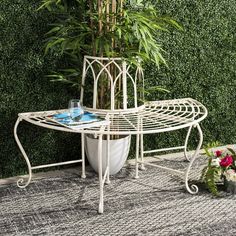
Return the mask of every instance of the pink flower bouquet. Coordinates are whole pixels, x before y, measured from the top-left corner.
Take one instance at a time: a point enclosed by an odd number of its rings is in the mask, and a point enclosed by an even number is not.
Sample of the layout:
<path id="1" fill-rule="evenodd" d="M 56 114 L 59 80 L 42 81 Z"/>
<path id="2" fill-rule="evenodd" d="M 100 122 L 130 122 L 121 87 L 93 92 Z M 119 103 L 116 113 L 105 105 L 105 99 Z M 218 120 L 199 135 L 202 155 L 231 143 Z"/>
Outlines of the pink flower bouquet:
<path id="1" fill-rule="evenodd" d="M 202 174 L 202 178 L 205 183 L 207 187 L 214 195 L 218 195 L 218 189 L 217 187 L 219 183 L 223 184 L 228 189 L 232 188 L 229 186 L 231 185 L 235 186 L 235 190 L 232 191 L 235 192 L 236 190 L 236 154 L 234 150 L 230 148 L 228 148 L 225 150 L 210 150 L 210 148 L 205 148 L 205 151 L 208 157 L 209 157 L 208 161 L 208 165 L 203 169 Z M 231 189 L 230 192 L 232 192 Z"/>

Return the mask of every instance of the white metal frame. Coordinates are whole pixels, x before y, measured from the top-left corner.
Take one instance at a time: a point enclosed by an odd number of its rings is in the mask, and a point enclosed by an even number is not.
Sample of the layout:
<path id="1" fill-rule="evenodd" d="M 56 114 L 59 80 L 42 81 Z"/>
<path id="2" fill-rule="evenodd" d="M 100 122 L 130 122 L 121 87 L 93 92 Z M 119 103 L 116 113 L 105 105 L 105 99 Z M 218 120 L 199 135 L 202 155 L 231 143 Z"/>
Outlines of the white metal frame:
<path id="1" fill-rule="evenodd" d="M 136 67 L 134 75 L 132 75 L 131 67 L 124 59 L 120 58 L 95 57 L 91 56 L 85 56 L 84 59 L 83 65 L 82 82 L 80 98 L 81 102 L 83 103 L 86 84 L 86 78 L 88 77 L 88 73 L 91 72 L 93 85 L 93 102 L 92 108 L 95 109 L 97 108 L 98 86 L 98 82 L 102 77 L 105 73 L 110 84 L 110 110 L 114 111 L 115 110 L 115 90 L 118 85 L 118 81 L 121 80 L 122 82 L 123 101 L 122 102 L 123 107 L 122 111 L 127 110 L 128 108 L 128 91 L 127 86 L 129 82 L 133 87 L 134 107 L 136 108 L 138 107 L 137 88 L 137 84 L 140 79 L 143 81 L 143 72 L 140 67 Z M 115 68 L 116 72 L 116 78 L 114 78 L 109 68 L 111 66 Z M 96 69 L 99 68 L 99 70 Z"/>
<path id="2" fill-rule="evenodd" d="M 72 129 L 68 126 L 62 125 L 48 118 L 48 116 L 66 111 L 64 110 L 57 111 L 38 112 L 28 113 L 20 113 L 14 127 L 14 136 L 17 144 L 27 164 L 29 176 L 26 182 L 22 177 L 17 182 L 17 186 L 20 188 L 24 188 L 28 186 L 31 181 L 32 177 L 32 171 L 38 169 L 46 168 L 77 163 L 82 163 L 82 171 L 81 178 L 86 178 L 85 169 L 85 149 L 84 151 L 85 146 L 84 135 L 87 133 L 93 133 L 93 130 L 89 131 L 90 124 L 87 124 L 87 128 L 76 129 Z M 24 120 L 33 124 L 51 129 L 67 132 L 81 133 L 81 155 L 82 159 L 48 164 L 33 166 L 31 165 L 30 160 L 25 151 L 18 137 L 17 133 L 17 129 L 21 121 Z M 104 129 L 107 129 L 109 135 L 109 118 L 107 114 L 106 121 L 101 125 L 96 125 L 97 130 L 96 134 L 99 140 L 98 145 L 98 164 L 99 186 L 99 203 L 98 212 L 103 214 L 103 192 L 105 182 L 108 183 L 110 182 L 109 177 L 109 146 L 108 144 L 107 159 L 107 165 L 106 170 L 104 175 L 102 175 L 102 140 Z M 93 123 L 93 127 L 97 124 Z"/>
<path id="3" fill-rule="evenodd" d="M 93 107 L 87 109 L 97 113 L 101 116 L 105 116 L 107 113 L 111 117 L 110 134 L 119 135 L 136 135 L 136 167 L 135 178 L 139 178 L 139 169 L 145 169 L 144 165 L 150 165 L 170 171 L 173 173 L 181 174 L 184 178 L 187 191 L 193 194 L 198 193 L 198 187 L 194 185 L 189 186 L 188 180 L 189 178 L 189 173 L 194 162 L 199 153 L 203 139 L 203 134 L 199 124 L 207 115 L 207 109 L 199 102 L 191 98 L 168 100 L 146 102 L 143 106 L 138 106 L 137 89 L 138 75 L 140 75 L 144 85 L 144 78 L 141 68 L 136 68 L 136 72 L 133 76 L 130 71 L 130 66 L 121 58 L 109 58 L 86 56 L 84 58 L 81 94 L 81 100 L 83 103 L 84 91 L 86 85 L 85 81 L 89 71 L 91 72 L 93 80 Z M 145 134 L 169 132 L 185 128 L 188 129 L 184 144 L 183 146 L 171 147 L 146 151 L 144 150 L 143 135 Z M 189 162 L 188 168 L 184 171 L 176 170 L 144 161 L 144 155 L 164 151 L 173 151 L 176 150 L 183 150 L 185 157 Z M 102 73 L 106 73 L 111 85 L 111 106 L 109 110 L 105 110 L 97 109 L 96 105 L 97 91 L 97 85 Z M 199 142 L 195 151 L 192 157 L 188 157 L 187 148 L 190 135 L 193 128 L 197 128 L 199 136 Z M 115 109 L 115 87 L 118 79 L 121 79 L 123 83 L 123 109 Z M 129 109 L 127 105 L 128 101 L 127 89 L 128 85 L 128 79 L 130 79 L 134 92 L 134 107 Z M 111 65 L 115 66 L 118 75 L 116 78 L 112 78 L 112 74 L 107 68 Z M 96 71 L 99 66 L 100 70 Z"/>
<path id="4" fill-rule="evenodd" d="M 82 79 L 81 96 L 81 100 L 83 103 L 87 75 L 90 70 L 93 78 L 93 107 L 85 107 L 86 111 L 92 112 L 102 117 L 108 121 L 105 125 L 92 126 L 88 125 L 80 129 L 71 129 L 48 119 L 48 116 L 58 113 L 64 112 L 66 110 L 20 113 L 15 125 L 14 132 L 15 139 L 24 158 L 27 164 L 29 173 L 28 179 L 25 184 L 23 179 L 18 180 L 17 184 L 20 188 L 24 188 L 30 183 L 32 176 L 32 170 L 54 166 L 63 165 L 80 162 L 82 162 L 82 178 L 85 178 L 84 149 L 84 134 L 91 134 L 97 135 L 99 139 L 98 149 L 99 181 L 100 196 L 98 213 L 103 213 L 103 194 L 105 182 L 110 183 L 109 176 L 109 158 L 110 148 L 109 141 L 111 135 L 136 135 L 136 153 L 135 178 L 139 178 L 139 169 L 145 169 L 145 165 L 154 166 L 183 176 L 188 193 L 195 194 L 199 191 L 197 185 L 189 185 L 189 173 L 194 162 L 199 153 L 203 139 L 203 134 L 199 124 L 207 115 L 207 109 L 199 102 L 193 99 L 189 98 L 147 102 L 138 107 L 137 88 L 137 84 L 140 77 L 143 81 L 143 73 L 139 67 L 132 77 L 131 72 L 131 67 L 125 61 L 120 58 L 102 58 L 85 56 Z M 18 138 L 17 133 L 17 128 L 22 119 L 32 124 L 46 128 L 68 132 L 81 133 L 82 160 L 78 160 L 37 166 L 31 166 L 29 159 Z M 174 147 L 145 151 L 144 144 L 143 135 L 149 134 L 169 132 L 185 128 L 188 129 L 184 144 L 183 146 Z M 174 150 L 183 150 L 186 158 L 189 162 L 188 166 L 185 171 L 180 171 L 144 161 L 144 154 L 156 153 L 162 151 L 171 151 Z M 96 105 L 98 82 L 102 72 L 106 72 L 111 86 L 110 102 L 111 106 L 109 110 L 97 109 Z M 199 136 L 199 142 L 194 154 L 191 158 L 188 157 L 187 152 L 188 141 L 193 128 L 197 128 Z M 123 109 L 115 109 L 115 89 L 118 79 L 123 80 Z M 102 175 L 102 136 L 106 135 L 108 140 L 107 151 L 107 167 L 104 175 Z M 128 108 L 128 80 L 133 87 L 134 95 L 134 108 Z M 117 78 L 113 78 L 108 68 L 112 63 L 118 72 Z M 96 71 L 95 66 L 97 69 L 99 64 L 100 70 Z"/>

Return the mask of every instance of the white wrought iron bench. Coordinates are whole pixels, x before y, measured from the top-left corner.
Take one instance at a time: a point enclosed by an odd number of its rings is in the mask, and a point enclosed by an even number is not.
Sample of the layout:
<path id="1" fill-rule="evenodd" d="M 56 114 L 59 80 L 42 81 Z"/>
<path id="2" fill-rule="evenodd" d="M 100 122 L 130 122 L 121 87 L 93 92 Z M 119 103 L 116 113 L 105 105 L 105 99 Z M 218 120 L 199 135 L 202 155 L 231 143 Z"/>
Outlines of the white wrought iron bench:
<path id="1" fill-rule="evenodd" d="M 87 124 L 83 125 L 79 128 L 75 129 L 70 128 L 70 127 L 54 121 L 54 120 L 47 118 L 50 116 L 66 112 L 68 110 L 56 110 L 54 111 L 31 112 L 23 113 L 19 113 L 18 118 L 15 124 L 14 131 L 14 136 L 17 144 L 27 164 L 29 176 L 26 182 L 22 177 L 17 182 L 17 186 L 20 188 L 24 188 L 28 186 L 31 181 L 32 177 L 32 171 L 38 169 L 71 164 L 78 163 L 82 163 L 82 170 L 81 177 L 86 179 L 85 168 L 85 149 L 84 138 L 85 134 L 93 134 L 97 136 L 99 140 L 97 150 L 98 150 L 99 186 L 99 203 L 98 212 L 103 214 L 103 190 L 105 182 L 109 183 L 108 165 L 106 168 L 106 171 L 104 175 L 102 173 L 102 138 L 105 127 L 109 132 L 109 119 L 107 115 L 101 125 L 99 122 L 96 126 L 96 122 L 92 124 Z M 17 132 L 17 128 L 21 121 L 25 121 L 30 123 L 34 125 L 46 128 L 66 132 L 77 133 L 81 133 L 81 159 L 49 164 L 45 164 L 37 166 L 32 166 L 30 160 L 25 151 L 18 137 Z M 107 153 L 109 153 L 109 145 L 108 147 Z M 109 161 L 106 162 L 109 164 Z"/>
<path id="2" fill-rule="evenodd" d="M 87 85 L 92 83 L 93 94 L 92 101 L 92 107 L 85 107 L 86 111 L 95 113 L 107 120 L 107 124 L 102 126 L 92 127 L 88 126 L 77 130 L 73 130 L 48 120 L 47 116 L 63 111 L 64 110 L 56 111 L 25 113 L 20 113 L 17 121 L 15 125 L 14 133 L 16 141 L 26 161 L 29 172 L 29 177 L 26 184 L 22 178 L 17 183 L 19 187 L 25 187 L 31 182 L 32 170 L 47 167 L 82 162 L 82 177 L 85 178 L 85 167 L 84 163 L 85 153 L 84 149 L 85 143 L 84 135 L 89 134 L 98 135 L 99 139 L 98 149 L 99 179 L 100 198 L 99 203 L 99 213 L 103 213 L 103 189 L 105 181 L 109 184 L 109 169 L 110 137 L 116 135 L 136 135 L 136 151 L 135 178 L 139 178 L 139 166 L 142 170 L 145 165 L 151 165 L 183 175 L 187 191 L 193 194 L 198 193 L 198 187 L 195 185 L 189 185 L 189 173 L 202 145 L 203 137 L 202 131 L 199 123 L 207 116 L 207 109 L 199 102 L 190 98 L 146 102 L 142 105 L 138 105 L 137 87 L 143 77 L 142 71 L 138 68 L 135 72 L 125 61 L 120 58 L 102 58 L 85 56 L 84 60 L 82 80 L 81 93 L 80 100 L 83 103 Z M 78 160 L 32 167 L 28 158 L 17 136 L 17 127 L 22 119 L 32 124 L 52 129 L 69 132 L 81 133 L 82 160 Z M 188 129 L 187 134 L 182 146 L 159 149 L 148 151 L 144 151 L 144 142 L 143 135 L 176 131 L 174 130 Z M 145 161 L 144 154 L 162 151 L 180 150 L 183 150 L 186 158 L 189 162 L 187 169 L 184 171 L 176 170 L 161 166 Z M 108 79 L 110 88 L 110 109 L 105 110 L 97 109 L 97 95 L 99 80 L 103 77 Z M 197 128 L 199 136 L 199 142 L 194 154 L 191 158 L 188 157 L 187 152 L 188 141 L 192 128 Z M 108 142 L 107 148 L 106 169 L 104 176 L 102 173 L 102 139 L 105 135 Z M 122 109 L 115 109 L 116 100 L 115 91 L 120 84 L 122 92 Z M 133 107 L 128 106 L 129 99 L 128 93 L 131 89 L 133 93 Z M 111 71 L 111 67 L 115 68 L 116 72 L 116 76 L 112 75 Z"/>
<path id="3" fill-rule="evenodd" d="M 138 106 L 138 85 L 144 86 L 143 72 L 139 67 L 135 70 L 125 61 L 120 58 L 104 58 L 85 56 L 84 60 L 81 93 L 80 99 L 83 103 L 87 78 L 92 83 L 93 95 L 93 101 L 92 108 L 87 109 L 104 117 L 108 115 L 111 123 L 109 132 L 105 129 L 103 135 L 136 135 L 136 171 L 135 178 L 139 178 L 139 167 L 144 170 L 144 165 L 149 165 L 164 169 L 184 176 L 185 184 L 186 188 L 189 193 L 194 194 L 198 192 L 198 187 L 195 185 L 189 185 L 189 172 L 200 150 L 203 140 L 203 134 L 199 123 L 207 117 L 207 108 L 199 102 L 191 98 L 145 102 L 143 105 Z M 170 132 L 182 129 L 187 129 L 186 137 L 181 146 L 144 151 L 144 142 L 143 135 L 149 134 Z M 144 158 L 144 154 L 160 152 L 161 151 L 171 151 L 173 150 L 183 150 L 186 158 L 189 162 L 187 169 L 184 171 L 176 170 L 162 166 L 147 162 Z M 99 103 L 97 94 L 99 82 L 103 77 L 109 81 L 110 91 L 110 109 L 106 110 L 97 109 L 97 104 Z M 190 159 L 187 154 L 187 150 L 190 134 L 193 128 L 197 128 L 199 136 L 199 142 L 193 155 Z M 116 99 L 116 89 L 119 85 L 123 94 L 121 103 L 122 109 L 115 109 Z M 129 101 L 129 91 L 132 92 L 133 101 Z M 116 72 L 114 76 L 111 71 L 114 71 L 114 67 Z M 129 103 L 133 105 L 129 107 Z"/>

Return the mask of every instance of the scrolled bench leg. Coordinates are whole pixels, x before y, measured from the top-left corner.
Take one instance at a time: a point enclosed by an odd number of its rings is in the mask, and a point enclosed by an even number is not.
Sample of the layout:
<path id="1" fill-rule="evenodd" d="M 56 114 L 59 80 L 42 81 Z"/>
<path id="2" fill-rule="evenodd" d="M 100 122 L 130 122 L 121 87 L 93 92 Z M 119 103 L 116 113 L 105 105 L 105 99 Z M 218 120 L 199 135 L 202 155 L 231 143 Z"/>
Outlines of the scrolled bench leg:
<path id="1" fill-rule="evenodd" d="M 100 133 L 99 137 L 98 148 L 98 169 L 99 185 L 99 193 L 100 191 L 99 198 L 99 202 L 98 213 L 103 213 L 104 209 L 103 210 L 104 204 L 104 200 L 103 191 L 104 185 L 103 181 L 102 166 L 102 136 Z"/>
<path id="2" fill-rule="evenodd" d="M 106 156 L 107 160 L 107 164 L 108 170 L 106 180 L 106 184 L 110 184 L 110 134 L 108 134 L 107 137 L 107 158 Z M 110 124 L 108 127 L 108 132 L 110 132 Z"/>
<path id="3" fill-rule="evenodd" d="M 190 161 L 185 173 L 185 184 L 186 188 L 189 193 L 194 194 L 198 193 L 198 188 L 197 186 L 193 184 L 194 185 L 189 185 L 188 178 L 189 180 L 189 175 L 192 165 L 199 153 L 200 149 L 202 145 L 203 139 L 203 134 L 201 128 L 199 124 L 197 124 L 196 127 L 198 131 L 199 135 L 199 142 L 197 147 Z"/>
<path id="4" fill-rule="evenodd" d="M 30 162 L 28 157 L 23 147 L 22 146 L 20 141 L 19 140 L 17 133 L 17 128 L 21 120 L 21 119 L 19 116 L 15 124 L 14 129 L 14 137 L 17 144 L 27 164 L 28 169 L 29 173 L 28 179 L 25 184 L 24 182 L 26 181 L 22 178 L 20 178 L 17 182 L 17 186 L 20 188 L 24 188 L 29 185 L 30 181 L 31 183 L 32 175 L 32 170 Z"/>
<path id="5" fill-rule="evenodd" d="M 136 137 L 136 153 L 135 168 L 135 177 L 136 179 L 139 178 L 139 172 L 138 174 L 139 170 L 139 162 L 138 164 L 139 158 L 139 134 L 137 134 Z"/>
<path id="6" fill-rule="evenodd" d="M 140 148 L 141 162 L 142 162 L 140 166 L 140 170 L 146 170 L 146 169 L 143 163 L 144 161 L 144 155 L 143 151 L 144 153 L 143 147 L 144 143 L 143 145 L 143 134 L 140 134 Z"/>
<path id="7" fill-rule="evenodd" d="M 81 178 L 86 178 L 85 169 L 85 139 L 84 141 L 85 137 L 85 134 L 83 133 L 81 133 L 81 152 L 82 156 L 81 154 L 82 158 L 82 169 Z"/>
<path id="8" fill-rule="evenodd" d="M 187 161 L 190 161 L 191 159 L 192 158 L 188 156 L 187 149 L 189 139 L 190 133 L 191 135 L 192 126 L 190 126 L 187 133 L 184 146 L 184 155 Z"/>

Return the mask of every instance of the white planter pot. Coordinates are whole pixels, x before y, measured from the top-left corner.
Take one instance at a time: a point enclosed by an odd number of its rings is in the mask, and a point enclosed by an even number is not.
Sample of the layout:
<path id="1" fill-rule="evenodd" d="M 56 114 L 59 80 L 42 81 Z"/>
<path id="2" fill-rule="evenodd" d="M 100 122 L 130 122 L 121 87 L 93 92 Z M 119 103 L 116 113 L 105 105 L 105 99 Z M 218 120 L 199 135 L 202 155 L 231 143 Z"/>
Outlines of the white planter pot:
<path id="1" fill-rule="evenodd" d="M 127 159 L 129 151 L 130 146 L 130 142 L 131 136 L 129 135 L 130 136 L 126 136 L 119 139 L 110 140 L 110 156 L 109 154 L 110 161 L 110 175 L 114 175 L 114 174 L 118 173 L 125 163 Z M 96 139 L 87 135 L 85 137 L 86 142 L 85 149 L 89 163 L 94 170 L 98 173 L 98 139 Z M 106 168 L 107 148 L 107 140 L 103 140 L 102 143 L 102 171 L 104 175 L 104 173 Z"/>

